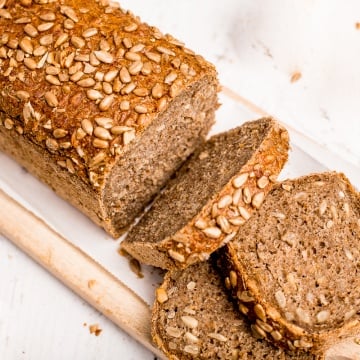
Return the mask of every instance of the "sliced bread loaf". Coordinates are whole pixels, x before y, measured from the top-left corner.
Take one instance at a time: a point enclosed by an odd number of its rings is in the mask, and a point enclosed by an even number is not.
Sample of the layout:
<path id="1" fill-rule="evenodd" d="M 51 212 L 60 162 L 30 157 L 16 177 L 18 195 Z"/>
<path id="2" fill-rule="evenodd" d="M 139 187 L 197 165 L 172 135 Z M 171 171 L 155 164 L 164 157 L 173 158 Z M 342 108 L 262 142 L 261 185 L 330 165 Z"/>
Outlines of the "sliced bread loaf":
<path id="1" fill-rule="evenodd" d="M 291 356 L 281 349 L 274 347 L 266 341 L 255 339 L 251 334 L 251 327 L 228 298 L 220 277 L 208 260 L 194 265 L 184 270 L 177 270 L 168 272 L 162 285 L 157 290 L 157 299 L 153 308 L 152 331 L 154 341 L 169 358 L 175 360 L 198 359 L 257 360 L 270 360 L 301 359 L 306 360 L 315 359 L 315 356 L 304 354 Z"/>
<path id="2" fill-rule="evenodd" d="M 231 239 L 239 228 L 261 204 L 287 159 L 288 155 L 288 132 L 270 117 L 255 121 L 246 123 L 240 127 L 212 137 L 204 146 L 189 159 L 165 189 L 155 200 L 151 208 L 131 230 L 122 245 L 125 250 L 142 262 L 159 267 L 168 269 L 176 267 L 182 268 L 198 261 L 206 260 L 212 252 Z"/>
<path id="3" fill-rule="evenodd" d="M 222 249 L 219 261 L 222 265 L 225 276 L 225 284 L 238 300 L 240 310 L 250 318 L 254 330 L 259 337 L 264 337 L 280 346 L 293 350 L 298 348 L 314 353 L 321 353 L 344 336 L 356 334 L 360 329 L 360 278 L 359 274 L 360 254 L 360 197 L 343 174 L 331 172 L 306 176 L 293 180 L 289 180 L 275 186 L 268 195 L 259 211 L 242 228 L 231 243 Z M 265 324 L 275 330 L 275 333 L 263 331 L 261 324 Z"/>
<path id="4" fill-rule="evenodd" d="M 191 153 L 203 142 L 214 121 L 214 114 L 218 104 L 217 98 L 218 84 L 215 67 L 188 49 L 179 41 L 142 22 L 129 11 L 122 10 L 116 1 L 100 0 L 21 0 L 0 0 L 0 150 L 10 155 L 29 171 L 82 211 L 111 235 L 117 237 L 126 230 Z"/>

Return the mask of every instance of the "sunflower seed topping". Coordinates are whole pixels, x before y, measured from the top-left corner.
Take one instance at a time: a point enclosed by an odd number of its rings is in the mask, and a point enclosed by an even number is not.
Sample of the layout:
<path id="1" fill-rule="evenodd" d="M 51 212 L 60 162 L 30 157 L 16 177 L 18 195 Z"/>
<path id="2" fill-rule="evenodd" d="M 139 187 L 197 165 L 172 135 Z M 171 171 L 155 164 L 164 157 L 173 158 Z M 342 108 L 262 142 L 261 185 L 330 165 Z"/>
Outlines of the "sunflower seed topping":
<path id="1" fill-rule="evenodd" d="M 209 227 L 202 230 L 206 236 L 216 239 L 220 237 L 222 233 L 221 230 L 217 227 Z"/>
<path id="2" fill-rule="evenodd" d="M 58 106 L 58 102 L 57 98 L 55 94 L 49 91 L 45 93 L 45 99 L 48 105 L 52 107 L 56 107 Z"/>
<path id="3" fill-rule="evenodd" d="M 101 50 L 97 51 L 94 51 L 94 53 L 97 59 L 102 62 L 108 64 L 109 64 L 113 63 L 114 59 L 112 55 L 108 52 L 106 51 Z"/>
<path id="4" fill-rule="evenodd" d="M 36 28 L 31 24 L 26 24 L 24 28 L 24 32 L 31 37 L 35 37 L 39 35 L 39 34 Z"/>
<path id="5" fill-rule="evenodd" d="M 184 255 L 181 254 L 171 249 L 168 252 L 170 257 L 177 261 L 182 263 L 185 262 L 185 258 Z"/>

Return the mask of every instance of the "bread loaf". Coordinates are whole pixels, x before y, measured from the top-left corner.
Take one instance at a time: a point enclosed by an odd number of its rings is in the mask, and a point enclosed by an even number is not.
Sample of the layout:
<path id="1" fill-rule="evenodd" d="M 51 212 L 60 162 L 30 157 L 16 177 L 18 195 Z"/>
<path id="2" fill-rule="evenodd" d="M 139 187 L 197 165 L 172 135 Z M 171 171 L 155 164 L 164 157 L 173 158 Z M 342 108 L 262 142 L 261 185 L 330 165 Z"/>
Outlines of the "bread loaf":
<path id="1" fill-rule="evenodd" d="M 0 149 L 12 156 L 27 169 L 50 186 L 61 196 L 72 203 L 113 236 L 121 234 L 181 164 L 203 140 L 214 121 L 214 111 L 217 106 L 218 84 L 214 67 L 171 36 L 161 34 L 159 30 L 144 23 L 112 2 L 100 0 L 33 0 L 3 0 L 0 4 Z"/>
<path id="2" fill-rule="evenodd" d="M 209 261 L 193 265 L 184 270 L 169 271 L 166 275 L 163 283 L 157 290 L 157 299 L 153 307 L 152 324 L 152 332 L 154 341 L 169 358 L 175 360 L 203 359 L 239 360 L 308 360 L 323 359 L 323 355 L 318 357 L 308 354 L 292 354 L 281 349 L 275 347 L 263 340 L 253 337 L 250 325 L 234 304 L 229 300 L 220 276 Z"/>
<path id="3" fill-rule="evenodd" d="M 360 250 L 360 196 L 352 187 L 344 175 L 332 172 L 310 175 L 294 180 L 289 180 L 275 186 L 269 193 L 260 209 L 242 228 L 230 243 L 221 252 L 220 262 L 222 267 L 226 286 L 238 300 L 240 310 L 248 316 L 258 337 L 265 338 L 281 346 L 292 350 L 299 349 L 316 354 L 320 353 L 346 336 L 358 334 L 360 327 L 360 281 L 359 272 Z M 258 323 L 264 324 L 276 330 L 276 336 L 259 328 Z"/>
<path id="4" fill-rule="evenodd" d="M 167 184 L 166 188 L 155 200 L 151 208 L 131 230 L 121 246 L 141 262 L 164 268 L 183 268 L 194 262 L 206 260 L 212 252 L 230 240 L 239 228 L 261 204 L 287 159 L 288 153 L 288 132 L 270 117 L 255 121 L 246 123 L 240 127 L 214 136 L 207 142 L 184 164 L 175 178 Z"/>

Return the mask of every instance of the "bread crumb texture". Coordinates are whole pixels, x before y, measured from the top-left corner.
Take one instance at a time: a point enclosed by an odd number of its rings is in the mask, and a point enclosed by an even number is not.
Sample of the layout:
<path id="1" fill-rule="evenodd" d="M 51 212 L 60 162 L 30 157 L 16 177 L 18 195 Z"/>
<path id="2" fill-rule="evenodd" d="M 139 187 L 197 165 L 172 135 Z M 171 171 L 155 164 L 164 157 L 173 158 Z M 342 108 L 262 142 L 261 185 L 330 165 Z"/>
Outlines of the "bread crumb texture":
<path id="1" fill-rule="evenodd" d="M 261 360 L 266 359 L 273 360 L 300 359 L 307 360 L 316 359 L 314 355 L 289 353 L 253 336 L 251 326 L 241 314 L 233 303 L 229 299 L 220 276 L 209 261 L 193 265 L 184 270 L 171 271 L 165 277 L 164 282 L 157 292 L 160 296 L 155 303 L 153 311 L 152 332 L 154 340 L 170 359 L 186 359 Z"/>
<path id="2" fill-rule="evenodd" d="M 343 175 L 336 172 L 310 175 L 294 180 L 288 180 L 274 187 L 257 213 L 243 226 L 241 231 L 223 251 L 222 262 L 225 269 L 225 284 L 237 299 L 241 312 L 251 319 L 254 332 L 259 338 L 264 338 L 293 350 L 300 349 L 317 353 L 347 335 L 355 335 L 359 331 L 360 291 L 359 263 L 360 259 L 360 197 Z"/>

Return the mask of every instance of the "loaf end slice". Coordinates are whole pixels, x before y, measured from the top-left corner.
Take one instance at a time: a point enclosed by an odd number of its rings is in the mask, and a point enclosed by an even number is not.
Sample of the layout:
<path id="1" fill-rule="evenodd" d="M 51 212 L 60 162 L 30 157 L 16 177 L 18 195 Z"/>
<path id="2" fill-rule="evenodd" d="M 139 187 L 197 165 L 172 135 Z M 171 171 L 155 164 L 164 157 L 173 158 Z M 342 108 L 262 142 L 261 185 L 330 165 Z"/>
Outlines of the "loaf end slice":
<path id="1" fill-rule="evenodd" d="M 253 337 L 250 325 L 232 302 L 228 298 L 220 276 L 209 261 L 193 265 L 184 270 L 176 270 L 168 272 L 161 287 L 157 289 L 157 299 L 154 304 L 152 316 L 152 333 L 154 341 L 169 358 L 175 360 L 201 359 L 254 360 L 284 360 L 288 359 L 305 360 L 317 359 L 312 355 L 303 354 L 299 355 L 287 353 L 283 350 L 275 347 L 263 340 L 258 340 Z M 268 331 L 268 327 L 263 327 Z"/>
<path id="2" fill-rule="evenodd" d="M 264 118 L 243 125 L 227 132 L 214 136 L 185 163 L 176 176 L 155 200 L 151 208 L 131 230 L 121 245 L 125 250 L 142 262 L 163 268 L 184 268 L 190 264 L 208 259 L 212 252 L 229 241 L 255 210 L 259 208 L 288 157 L 288 132 L 272 118 Z"/>
<path id="3" fill-rule="evenodd" d="M 214 113 L 217 106 L 218 81 L 215 67 L 196 54 L 170 35 L 164 35 L 156 28 L 142 22 L 130 12 L 124 10 L 115 2 L 87 0 L 41 1 L 22 1 L 8 0 L 2 2 L 0 20 L 0 150 L 9 154 L 63 197 L 81 210 L 113 236 L 117 237 L 153 198 L 182 163 L 204 140 L 214 120 Z"/>
<path id="4" fill-rule="evenodd" d="M 288 180 L 275 186 L 267 196 L 261 208 L 242 228 L 233 241 L 220 251 L 221 255 L 220 259 L 225 277 L 225 284 L 238 301 L 240 310 L 249 317 L 258 336 L 263 337 L 283 347 L 293 350 L 298 349 L 315 353 L 323 352 L 327 348 L 347 336 L 354 335 L 360 331 L 360 281 L 359 272 L 360 250 L 360 197 L 344 175 L 333 172 L 309 175 L 293 180 Z M 277 330 L 277 336 L 262 331 L 260 324 L 265 324 Z"/>

